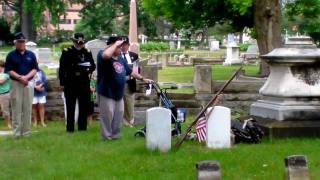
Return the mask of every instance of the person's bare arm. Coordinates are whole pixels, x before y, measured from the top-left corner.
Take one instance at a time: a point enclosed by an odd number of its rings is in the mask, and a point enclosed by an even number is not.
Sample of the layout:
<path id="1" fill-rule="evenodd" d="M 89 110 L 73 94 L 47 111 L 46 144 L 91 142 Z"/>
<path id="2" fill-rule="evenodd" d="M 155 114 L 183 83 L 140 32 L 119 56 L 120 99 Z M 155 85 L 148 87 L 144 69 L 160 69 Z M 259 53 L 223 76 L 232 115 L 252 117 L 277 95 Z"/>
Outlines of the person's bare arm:
<path id="1" fill-rule="evenodd" d="M 121 40 L 119 40 L 117 41 L 113 44 L 109 46 L 104 50 L 102 55 L 103 59 L 110 59 L 113 55 L 114 51 L 119 47 L 117 46 L 121 46 L 121 44 L 125 41 Z"/>
<path id="2" fill-rule="evenodd" d="M 28 81 L 32 79 L 37 72 L 37 70 L 35 69 L 33 69 L 26 75 L 22 77 L 24 78 Z"/>
<path id="3" fill-rule="evenodd" d="M 6 78 L 1 78 L 0 76 L 0 84 L 2 84 L 8 79 Z"/>
<path id="4" fill-rule="evenodd" d="M 154 80 L 144 78 L 143 76 L 138 73 L 134 72 L 132 72 L 131 75 L 132 76 L 137 79 L 142 81 L 146 83 L 152 83 L 153 81 Z"/>

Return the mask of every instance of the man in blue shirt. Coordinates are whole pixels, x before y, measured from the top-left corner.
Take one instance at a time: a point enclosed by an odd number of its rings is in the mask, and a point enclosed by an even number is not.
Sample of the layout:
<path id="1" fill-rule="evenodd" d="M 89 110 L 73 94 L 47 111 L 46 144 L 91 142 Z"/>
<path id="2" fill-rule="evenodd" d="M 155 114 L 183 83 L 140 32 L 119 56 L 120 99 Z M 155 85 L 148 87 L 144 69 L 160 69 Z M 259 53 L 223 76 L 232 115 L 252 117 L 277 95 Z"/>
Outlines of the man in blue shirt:
<path id="1" fill-rule="evenodd" d="M 11 97 L 12 118 L 13 136 L 15 137 L 19 137 L 30 134 L 31 120 L 31 111 L 33 95 L 33 81 L 31 81 L 33 77 L 36 73 L 38 69 L 38 65 L 37 63 L 35 54 L 33 52 L 26 50 L 25 44 L 26 40 L 23 34 L 20 32 L 15 34 L 14 43 L 16 48 L 7 55 L 5 65 L 5 72 L 9 74 L 12 81 L 12 88 L 10 93 Z"/>
<path id="2" fill-rule="evenodd" d="M 150 83 L 153 81 L 149 79 L 144 79 L 140 74 L 133 72 L 124 59 L 120 56 L 121 52 L 121 47 L 124 41 L 121 37 L 111 36 L 107 42 L 108 47 L 104 50 L 99 52 L 98 56 L 97 65 L 97 84 L 98 100 L 100 112 L 100 125 L 101 135 L 103 140 L 107 140 L 118 139 L 120 136 L 120 125 L 123 119 L 124 107 L 123 99 L 125 83 L 126 83 L 126 76 L 130 75 L 146 83 Z"/>

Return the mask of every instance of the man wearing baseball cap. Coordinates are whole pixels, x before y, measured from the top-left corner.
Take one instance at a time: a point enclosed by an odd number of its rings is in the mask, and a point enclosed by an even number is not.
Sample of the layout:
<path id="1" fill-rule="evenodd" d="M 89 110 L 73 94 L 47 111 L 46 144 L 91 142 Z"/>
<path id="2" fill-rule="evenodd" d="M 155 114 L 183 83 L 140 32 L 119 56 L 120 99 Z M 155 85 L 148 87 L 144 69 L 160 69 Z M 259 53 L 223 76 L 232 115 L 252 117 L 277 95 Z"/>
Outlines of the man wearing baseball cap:
<path id="1" fill-rule="evenodd" d="M 132 71 L 132 70 L 124 59 L 120 56 L 121 52 L 121 47 L 125 41 L 121 37 L 115 36 L 110 36 L 107 42 L 107 48 L 99 52 L 97 58 L 97 73 L 98 77 L 97 82 L 98 102 L 100 111 L 99 115 L 100 123 L 100 129 L 102 140 L 107 140 L 118 139 L 120 136 L 120 125 L 123 119 L 124 109 L 123 97 L 124 93 L 124 89 L 126 81 L 126 76 L 130 75 L 137 79 L 142 81 L 146 83 L 151 83 L 153 80 L 146 79 L 139 74 Z"/>
<path id="2" fill-rule="evenodd" d="M 17 32 L 14 37 L 15 50 L 12 51 L 7 55 L 5 65 L 5 72 L 9 74 L 12 81 L 12 88 L 10 94 L 11 107 L 12 111 L 12 119 L 13 135 L 15 138 L 23 136 L 30 134 L 31 121 L 31 117 L 33 93 L 34 86 L 31 80 L 37 72 L 38 68 L 36 57 L 34 53 L 26 49 L 25 43 L 26 41 L 25 37 L 22 32 Z"/>

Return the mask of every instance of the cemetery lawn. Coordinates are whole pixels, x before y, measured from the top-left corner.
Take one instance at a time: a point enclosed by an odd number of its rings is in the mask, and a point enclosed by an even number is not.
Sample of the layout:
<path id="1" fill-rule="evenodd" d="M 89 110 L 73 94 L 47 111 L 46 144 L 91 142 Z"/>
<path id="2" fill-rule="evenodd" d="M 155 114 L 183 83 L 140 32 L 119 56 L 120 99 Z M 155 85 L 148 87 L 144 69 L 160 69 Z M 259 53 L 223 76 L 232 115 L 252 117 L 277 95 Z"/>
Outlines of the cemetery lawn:
<path id="1" fill-rule="evenodd" d="M 301 139 L 287 139 L 270 141 L 265 139 L 261 144 L 238 144 L 230 149 L 212 150 L 207 149 L 204 145 L 196 142 L 185 142 L 178 151 L 172 151 L 168 153 L 152 152 L 145 149 L 144 138 L 134 138 L 133 135 L 137 127 L 133 128 L 122 128 L 122 139 L 114 141 L 101 141 L 99 134 L 99 125 L 97 121 L 89 128 L 87 132 L 76 132 L 70 135 L 65 132 L 63 121 L 50 121 L 47 128 L 34 128 L 35 132 L 31 136 L 15 140 L 10 137 L 0 137 L 0 179 L 162 179 L 166 180 L 171 179 L 195 179 L 195 162 L 203 160 L 216 160 L 220 162 L 222 173 L 222 179 L 284 179 L 284 157 L 291 155 L 303 154 L 307 156 L 310 176 L 312 180 L 320 176 L 320 139 L 305 138 Z M 4 129 L 3 119 L 0 122 L 0 130 Z M 174 138 L 172 146 L 177 141 Z M 188 123 L 184 123 L 185 128 Z"/>
<path id="2" fill-rule="evenodd" d="M 159 82 L 167 82 L 186 83 L 192 83 L 193 81 L 193 75 L 194 67 L 192 66 L 188 66 L 186 67 L 168 67 L 164 68 L 158 72 L 159 80 Z M 223 65 L 212 65 L 212 76 L 213 80 L 225 80 L 229 79 L 232 75 L 240 66 L 238 65 L 225 66 Z M 254 65 L 244 65 L 245 74 L 251 76 L 253 76 L 258 75 L 259 67 L 260 66 Z"/>

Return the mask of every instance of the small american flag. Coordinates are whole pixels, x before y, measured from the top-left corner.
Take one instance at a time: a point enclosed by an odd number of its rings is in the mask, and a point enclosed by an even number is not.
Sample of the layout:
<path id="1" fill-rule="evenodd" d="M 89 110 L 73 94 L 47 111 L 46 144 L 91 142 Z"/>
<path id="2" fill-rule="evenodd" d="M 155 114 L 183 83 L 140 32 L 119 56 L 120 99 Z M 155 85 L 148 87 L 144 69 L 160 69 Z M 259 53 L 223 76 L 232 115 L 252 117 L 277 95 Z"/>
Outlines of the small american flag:
<path id="1" fill-rule="evenodd" d="M 201 142 L 206 141 L 206 125 L 207 121 L 205 116 L 202 116 L 202 118 L 201 116 L 197 122 L 196 127 L 196 132 L 198 141 Z"/>

